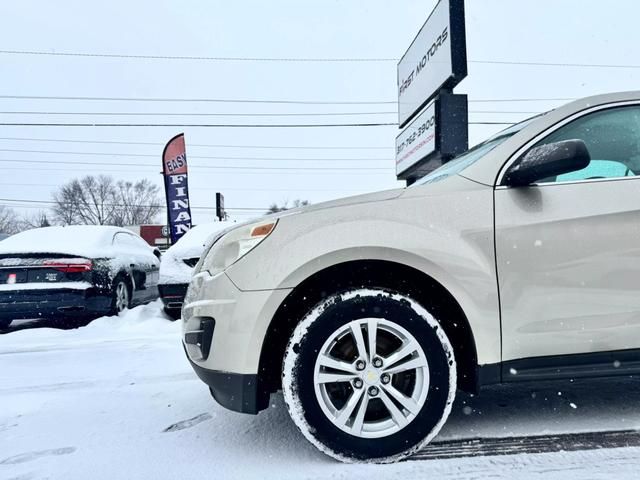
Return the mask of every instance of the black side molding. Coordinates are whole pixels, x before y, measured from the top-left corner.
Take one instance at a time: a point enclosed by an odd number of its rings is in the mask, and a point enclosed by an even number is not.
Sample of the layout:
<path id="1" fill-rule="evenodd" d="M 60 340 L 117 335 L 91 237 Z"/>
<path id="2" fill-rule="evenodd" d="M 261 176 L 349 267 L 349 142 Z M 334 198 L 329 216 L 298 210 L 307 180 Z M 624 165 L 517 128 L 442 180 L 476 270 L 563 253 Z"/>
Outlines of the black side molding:
<path id="1" fill-rule="evenodd" d="M 550 356 L 527 358 L 492 364 L 478 366 L 478 382 L 480 386 L 503 383 L 565 379 L 608 377 L 626 375 L 640 375 L 640 349 L 631 349 L 614 351 Z"/>

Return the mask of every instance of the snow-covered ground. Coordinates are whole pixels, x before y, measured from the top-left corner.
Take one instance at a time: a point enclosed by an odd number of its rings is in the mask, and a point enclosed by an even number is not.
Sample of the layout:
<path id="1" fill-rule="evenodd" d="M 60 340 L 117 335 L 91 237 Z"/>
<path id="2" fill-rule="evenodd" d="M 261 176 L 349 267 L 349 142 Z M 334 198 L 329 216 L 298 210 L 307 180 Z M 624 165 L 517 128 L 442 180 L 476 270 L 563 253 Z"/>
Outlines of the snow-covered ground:
<path id="1" fill-rule="evenodd" d="M 27 329 L 0 335 L 0 479 L 171 479 L 180 478 L 253 479 L 339 479 L 406 478 L 471 479 L 484 478 L 513 479 L 543 478 L 582 479 L 637 478 L 640 461 L 640 448 L 603 449 L 586 451 L 402 462 L 394 465 L 345 465 L 328 458 L 309 445 L 288 417 L 281 395 L 272 397 L 272 408 L 255 417 L 227 411 L 213 403 L 205 386 L 195 376 L 184 357 L 179 336 L 180 323 L 171 323 L 163 316 L 159 302 L 131 310 L 121 317 L 101 318 L 78 330 Z M 481 397 L 459 396 L 449 420 L 436 440 L 484 436 L 494 437 L 597 430 L 624 430 L 640 428 L 640 386 L 636 378 L 601 381 L 527 386 L 498 387 L 483 391 Z"/>

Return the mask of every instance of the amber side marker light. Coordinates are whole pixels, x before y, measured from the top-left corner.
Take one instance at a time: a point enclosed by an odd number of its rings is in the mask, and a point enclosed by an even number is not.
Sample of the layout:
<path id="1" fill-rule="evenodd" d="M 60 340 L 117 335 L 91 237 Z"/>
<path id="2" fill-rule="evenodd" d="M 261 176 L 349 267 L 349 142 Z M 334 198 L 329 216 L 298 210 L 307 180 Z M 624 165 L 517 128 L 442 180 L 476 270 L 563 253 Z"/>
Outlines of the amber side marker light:
<path id="1" fill-rule="evenodd" d="M 275 226 L 275 222 L 273 223 L 265 224 L 254 227 L 251 232 L 250 236 L 253 237 L 257 237 L 269 235 Z"/>

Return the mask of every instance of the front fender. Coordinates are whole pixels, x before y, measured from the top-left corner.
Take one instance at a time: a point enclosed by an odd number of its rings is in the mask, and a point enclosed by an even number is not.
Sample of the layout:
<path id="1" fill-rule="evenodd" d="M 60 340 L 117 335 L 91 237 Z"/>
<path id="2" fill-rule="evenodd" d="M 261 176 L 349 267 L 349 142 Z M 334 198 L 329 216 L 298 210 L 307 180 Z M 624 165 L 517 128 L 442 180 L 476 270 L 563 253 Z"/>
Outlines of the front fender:
<path id="1" fill-rule="evenodd" d="M 312 275 L 337 264 L 358 260 L 382 260 L 406 265 L 425 273 L 446 288 L 458 302 L 465 313 L 477 342 L 478 359 L 481 364 L 500 362 L 500 326 L 493 238 L 493 191 L 473 183 L 470 188 L 455 195 L 420 196 L 415 194 L 393 200 L 321 210 L 281 218 L 274 232 L 260 245 L 227 270 L 230 279 L 242 290 L 270 290 L 294 288 Z"/>

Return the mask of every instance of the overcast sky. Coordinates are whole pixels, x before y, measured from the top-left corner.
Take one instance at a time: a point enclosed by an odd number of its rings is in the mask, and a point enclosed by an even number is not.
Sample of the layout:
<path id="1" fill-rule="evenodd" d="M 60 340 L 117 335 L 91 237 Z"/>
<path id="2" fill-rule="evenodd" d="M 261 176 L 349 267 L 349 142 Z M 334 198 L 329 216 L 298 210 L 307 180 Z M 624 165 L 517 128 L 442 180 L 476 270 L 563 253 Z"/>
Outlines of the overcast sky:
<path id="1" fill-rule="evenodd" d="M 244 219 L 259 212 L 233 208 L 266 208 L 270 203 L 301 198 L 312 202 L 403 185 L 395 180 L 393 150 L 396 126 L 348 128 L 4 127 L 0 127 L 1 204 L 25 205 L 3 199 L 50 200 L 55 187 L 79 175 L 102 173 L 134 180 L 145 177 L 160 183 L 160 157 L 165 141 L 184 130 L 189 161 L 191 200 L 196 223 L 212 220 L 216 191 L 222 191 L 233 219 Z M 109 2 L 22 0 L 3 3 L 0 50 L 167 56 L 286 58 L 397 59 L 402 55 L 436 3 L 432 0 L 268 1 L 113 1 Z M 31 55 L 0 53 L 0 96 L 47 96 L 277 100 L 332 102 L 393 102 L 364 104 L 310 104 L 45 100 L 0 98 L 0 112 L 55 112 L 304 114 L 365 112 L 356 116 L 105 116 L 0 114 L 0 122 L 143 123 L 327 123 L 396 122 L 396 61 L 358 62 L 309 62 L 184 60 Z M 475 62 L 498 61 L 640 65 L 639 3 L 634 0 L 534 0 L 466 0 L 466 16 L 469 75 L 455 90 L 470 95 L 470 121 L 514 122 L 566 102 L 559 100 L 520 102 L 494 102 L 501 99 L 567 99 L 604 92 L 639 89 L 640 68 L 603 68 L 506 65 Z M 476 143 L 502 127 L 470 125 L 471 143 Z M 262 170 L 201 168 L 205 166 L 318 168 L 322 170 Z M 63 142 L 59 140 L 147 142 L 151 145 Z M 104 156 L 45 152 L 93 152 Z M 132 165 L 111 167 L 110 162 Z M 290 147 L 286 148 L 256 148 L 252 146 Z M 228 147 L 195 145 L 233 145 Z"/>

